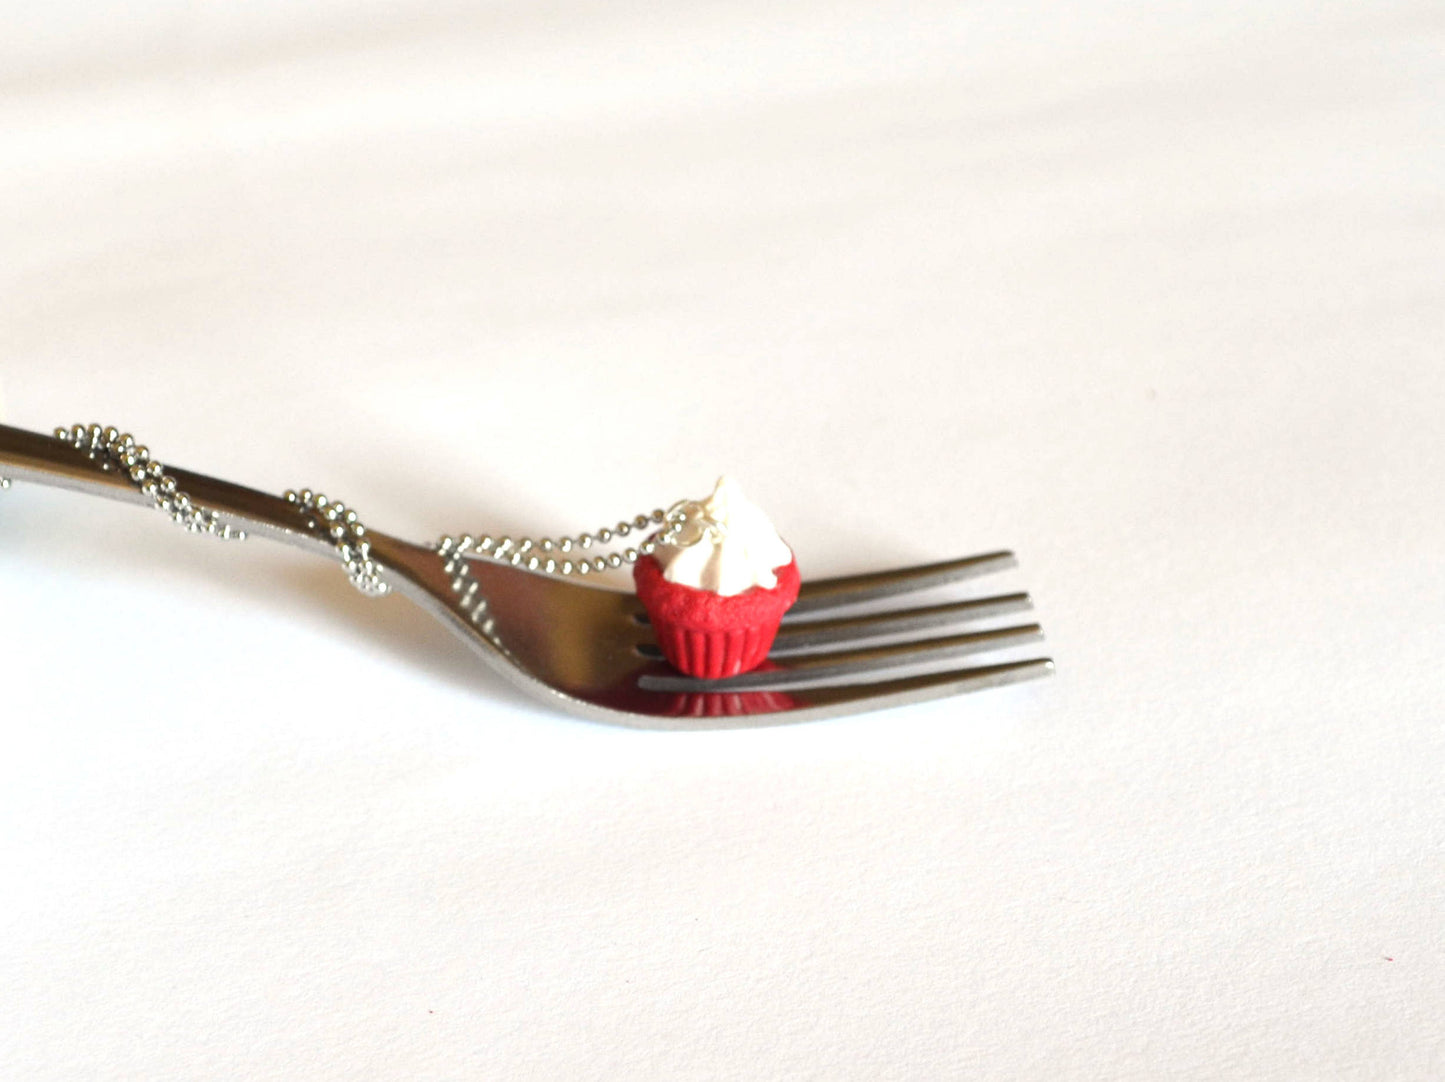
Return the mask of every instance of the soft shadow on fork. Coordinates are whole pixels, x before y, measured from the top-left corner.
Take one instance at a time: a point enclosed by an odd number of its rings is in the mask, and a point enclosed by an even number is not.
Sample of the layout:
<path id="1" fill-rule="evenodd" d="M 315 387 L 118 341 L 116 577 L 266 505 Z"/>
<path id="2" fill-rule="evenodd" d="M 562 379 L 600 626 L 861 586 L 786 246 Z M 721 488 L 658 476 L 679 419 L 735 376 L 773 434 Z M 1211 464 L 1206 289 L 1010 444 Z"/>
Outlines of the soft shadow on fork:
<path id="1" fill-rule="evenodd" d="M 999 552 L 912 568 L 807 582 L 764 668 L 725 680 L 701 681 L 682 676 L 661 660 L 650 628 L 633 594 L 537 572 L 461 551 L 447 538 L 438 546 L 421 546 L 368 529 L 365 535 L 384 582 L 452 629 L 489 665 L 534 697 L 571 714 L 633 727 L 686 729 L 772 724 L 848 714 L 1019 682 L 1052 673 L 1053 663 L 1041 657 L 961 666 L 962 658 L 1008 650 L 1043 638 L 1037 623 L 965 632 L 975 622 L 1029 608 L 1028 596 L 1018 593 L 907 608 L 898 607 L 929 592 L 1015 566 L 1012 553 Z M 228 526 L 280 540 L 335 558 L 336 546 L 316 513 L 293 501 L 180 469 L 165 470 L 194 505 L 216 512 Z M 71 441 L 0 425 L 0 475 L 141 503 L 152 502 L 123 471 L 108 467 Z M 887 610 L 854 615 L 862 605 Z"/>

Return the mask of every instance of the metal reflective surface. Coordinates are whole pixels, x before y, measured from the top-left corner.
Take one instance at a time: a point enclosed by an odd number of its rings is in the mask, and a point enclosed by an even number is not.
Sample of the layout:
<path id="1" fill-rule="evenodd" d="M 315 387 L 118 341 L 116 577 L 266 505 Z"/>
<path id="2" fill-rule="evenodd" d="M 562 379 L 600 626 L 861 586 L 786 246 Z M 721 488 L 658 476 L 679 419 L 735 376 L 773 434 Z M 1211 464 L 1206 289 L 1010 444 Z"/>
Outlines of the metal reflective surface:
<path id="1" fill-rule="evenodd" d="M 999 686 L 1050 674 L 1054 664 L 1046 658 L 1030 658 L 959 667 L 960 658 L 1017 648 L 1043 637 L 1037 623 L 956 634 L 962 624 L 1028 608 L 1028 595 L 1012 594 L 841 619 L 827 617 L 857 606 L 916 599 L 917 594 L 1016 566 L 1013 553 L 999 552 L 917 567 L 805 583 L 772 655 L 762 669 L 726 680 L 701 681 L 682 676 L 660 659 L 652 632 L 634 595 L 473 556 L 445 558 L 432 548 L 367 529 L 365 535 L 383 581 L 450 627 L 482 660 L 529 693 L 561 710 L 605 722 L 649 728 L 700 728 L 781 723 L 860 712 Z M 192 501 L 216 512 L 233 527 L 335 558 L 337 549 L 301 503 L 176 468 L 166 470 Z M 145 504 L 151 502 L 128 478 L 102 468 L 62 440 L 0 424 L 0 476 Z M 464 576 L 456 575 L 458 558 L 466 560 Z"/>

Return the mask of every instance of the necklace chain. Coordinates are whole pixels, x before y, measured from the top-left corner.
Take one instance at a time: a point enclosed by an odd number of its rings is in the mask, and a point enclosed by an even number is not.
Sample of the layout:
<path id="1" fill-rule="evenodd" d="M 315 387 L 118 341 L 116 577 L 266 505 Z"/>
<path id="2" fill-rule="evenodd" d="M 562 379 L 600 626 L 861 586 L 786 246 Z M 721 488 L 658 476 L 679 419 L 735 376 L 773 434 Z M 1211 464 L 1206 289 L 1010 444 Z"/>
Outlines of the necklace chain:
<path id="1" fill-rule="evenodd" d="M 102 471 L 123 473 L 138 490 L 151 499 L 152 505 L 189 532 L 199 533 L 225 540 L 244 540 L 245 532 L 227 525 L 216 512 L 195 504 L 160 462 L 153 459 L 145 446 L 138 444 L 132 436 L 109 426 L 78 424 L 70 428 L 59 427 L 53 431 L 56 438 L 67 442 L 96 462 Z"/>
<path id="2" fill-rule="evenodd" d="M 390 593 L 390 587 L 382 580 L 379 567 L 372 558 L 365 528 L 356 511 L 337 500 L 332 500 L 323 494 L 304 487 L 301 491 L 287 490 L 283 497 L 306 515 L 306 524 L 311 530 L 324 533 L 333 545 L 352 585 L 366 596 L 379 597 Z"/>
<path id="3" fill-rule="evenodd" d="M 464 564 L 457 563 L 456 556 L 478 557 L 551 574 L 584 576 L 630 565 L 662 546 L 693 543 L 701 537 L 701 532 L 690 533 L 694 528 L 709 529 L 718 525 L 703 514 L 701 505 L 694 501 L 677 501 L 667 509 L 658 508 L 612 526 L 557 539 L 466 534 L 444 536 L 434 547 L 439 554 L 448 558 L 447 571 L 453 574 Z M 658 533 L 634 546 L 623 546 L 622 539 L 652 526 L 663 527 Z M 603 547 L 617 545 L 616 551 L 586 555 L 595 546 Z"/>
<path id="4" fill-rule="evenodd" d="M 124 474 L 156 507 L 185 529 L 224 540 L 244 540 L 247 534 L 226 524 L 218 513 L 194 503 L 164 466 L 130 435 L 113 427 L 91 424 L 54 429 L 54 435 L 84 453 L 104 471 Z M 371 555 L 365 529 L 355 511 L 308 488 L 285 493 L 286 500 L 297 507 L 307 529 L 323 536 L 332 544 L 354 587 L 370 596 L 382 596 L 390 591 Z"/>
<path id="5" fill-rule="evenodd" d="M 662 546 L 694 544 L 706 535 L 717 536 L 723 529 L 696 500 L 679 500 L 666 509 L 658 508 L 612 526 L 557 539 L 464 534 L 444 537 L 433 546 L 453 578 L 453 590 L 465 589 L 466 567 L 461 557 L 481 558 L 551 574 L 584 576 L 630 565 Z M 186 530 L 229 541 L 246 539 L 246 532 L 228 525 L 216 511 L 195 504 L 165 467 L 129 434 L 110 426 L 79 424 L 55 429 L 53 434 L 96 462 L 102 471 L 121 473 L 161 511 Z M 368 596 L 383 596 L 390 590 L 372 556 L 366 530 L 355 510 L 318 492 L 307 488 L 286 491 L 285 500 L 296 507 L 307 529 L 331 542 L 353 586 Z M 655 534 L 632 546 L 623 544 L 634 532 L 661 527 Z M 0 490 L 9 487 L 9 480 L 0 476 Z"/>
<path id="6" fill-rule="evenodd" d="M 528 570 L 568 576 L 584 576 L 630 565 L 664 545 L 694 543 L 702 534 L 684 538 L 691 525 L 702 519 L 701 506 L 693 501 L 679 501 L 666 510 L 659 508 L 594 532 L 541 540 L 466 534 L 455 537 L 448 534 L 433 546 L 441 559 L 460 609 L 477 629 L 505 653 L 507 647 L 497 638 L 489 604 L 472 573 L 469 558 L 479 558 L 524 568 Z M 661 531 L 637 544 L 606 554 L 584 555 L 596 545 L 619 544 L 634 532 L 660 525 Z"/>

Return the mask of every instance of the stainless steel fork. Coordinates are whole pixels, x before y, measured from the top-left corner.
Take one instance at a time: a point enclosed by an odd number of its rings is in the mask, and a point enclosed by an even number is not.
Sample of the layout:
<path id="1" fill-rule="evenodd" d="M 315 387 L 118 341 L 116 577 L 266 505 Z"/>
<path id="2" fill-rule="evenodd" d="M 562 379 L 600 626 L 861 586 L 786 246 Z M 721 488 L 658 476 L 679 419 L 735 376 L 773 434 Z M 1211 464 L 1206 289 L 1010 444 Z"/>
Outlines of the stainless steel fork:
<path id="1" fill-rule="evenodd" d="M 898 606 L 963 581 L 1016 566 L 1013 554 L 1005 551 L 883 572 L 805 582 L 763 668 L 719 681 L 683 677 L 662 659 L 644 612 L 632 593 L 561 577 L 477 551 L 464 540 L 446 538 L 432 546 L 418 545 L 364 527 L 353 511 L 308 490 L 281 497 L 157 463 L 129 437 L 94 424 L 44 435 L 0 424 L 0 476 L 157 506 L 190 530 L 228 538 L 259 534 L 342 560 L 355 585 L 369 593 L 400 592 L 447 625 L 487 663 L 528 693 L 568 713 L 613 723 L 652 728 L 688 728 L 767 724 L 849 714 L 1010 684 L 1052 673 L 1048 658 L 1005 659 L 967 667 L 962 659 L 1015 648 L 1043 638 L 1036 622 L 966 631 L 977 622 L 1031 608 L 1028 594 L 1014 593 L 908 608 Z"/>

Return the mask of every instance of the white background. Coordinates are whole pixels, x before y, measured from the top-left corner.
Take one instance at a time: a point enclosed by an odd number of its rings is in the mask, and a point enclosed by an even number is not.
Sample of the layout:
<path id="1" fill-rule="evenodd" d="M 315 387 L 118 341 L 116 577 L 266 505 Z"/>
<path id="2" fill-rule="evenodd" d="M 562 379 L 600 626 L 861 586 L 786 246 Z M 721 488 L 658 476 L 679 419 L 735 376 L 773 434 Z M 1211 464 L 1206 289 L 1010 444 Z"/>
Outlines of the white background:
<path id="1" fill-rule="evenodd" d="M 9 1079 L 439 1079 L 1438 1078 L 1445 1074 L 1445 557 L 1445 18 L 1438 4 L 489 3 L 148 3 L 6 4 L 0 23 L 0 365 L 10 422 L 37 429 L 92 419 L 133 430 L 164 460 L 275 491 L 308 483 L 349 501 L 378 527 L 424 540 L 448 530 L 574 531 L 706 488 L 726 468 L 769 510 L 813 576 L 1014 546 L 1023 568 L 989 586 L 1031 588 L 1060 670 L 1054 681 L 844 720 L 738 732 L 641 733 L 560 717 L 523 700 L 402 599 L 366 602 L 335 568 L 273 545 L 205 543 L 133 508 L 19 486 L 0 498 L 0 1074 Z"/>

